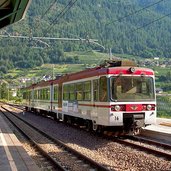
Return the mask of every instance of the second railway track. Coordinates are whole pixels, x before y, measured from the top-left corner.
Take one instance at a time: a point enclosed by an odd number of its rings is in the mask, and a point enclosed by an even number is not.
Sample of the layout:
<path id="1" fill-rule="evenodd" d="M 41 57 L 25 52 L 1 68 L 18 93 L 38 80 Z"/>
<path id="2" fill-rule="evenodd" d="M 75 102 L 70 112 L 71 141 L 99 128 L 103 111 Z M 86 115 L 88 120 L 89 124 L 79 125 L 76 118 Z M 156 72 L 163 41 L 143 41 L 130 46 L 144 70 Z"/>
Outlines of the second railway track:
<path id="1" fill-rule="evenodd" d="M 139 150 L 141 150 L 153 155 L 155 155 L 159 157 L 165 158 L 169 161 L 171 161 L 171 145 L 162 143 L 160 142 L 154 141 L 147 139 L 146 139 L 142 137 L 130 137 L 127 139 L 116 139 L 114 140 L 125 145 L 130 146 Z"/>

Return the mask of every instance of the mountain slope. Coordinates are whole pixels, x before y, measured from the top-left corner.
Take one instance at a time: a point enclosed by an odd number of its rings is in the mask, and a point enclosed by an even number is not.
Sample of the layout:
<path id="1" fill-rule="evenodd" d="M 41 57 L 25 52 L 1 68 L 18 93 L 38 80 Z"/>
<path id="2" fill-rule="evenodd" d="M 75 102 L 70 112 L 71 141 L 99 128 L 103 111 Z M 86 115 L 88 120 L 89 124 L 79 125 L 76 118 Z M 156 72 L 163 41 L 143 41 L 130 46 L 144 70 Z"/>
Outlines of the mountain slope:
<path id="1" fill-rule="evenodd" d="M 29 39 L 0 38 L 0 69 L 4 74 L 9 69 L 13 67 L 26 68 L 42 65 L 44 63 L 60 63 L 75 62 L 75 60 L 67 57 L 64 55 L 64 51 L 70 52 L 71 51 L 85 51 L 93 49 L 100 50 L 104 52 L 111 48 L 113 53 L 136 55 L 146 58 L 155 56 L 171 58 L 171 15 L 169 15 L 171 8 L 171 2 L 167 0 L 160 2 L 156 0 L 119 0 L 115 1 L 111 0 L 78 0 L 69 10 L 69 0 L 59 0 L 51 9 L 46 12 L 52 2 L 51 0 L 37 0 L 32 2 L 27 15 L 26 19 L 10 27 L 6 28 L 7 32 L 13 35 L 40 36 L 76 38 L 87 38 L 86 42 L 61 41 L 43 40 L 41 41 Z M 88 38 L 98 39 L 101 45 L 105 46 L 106 50 L 104 51 L 102 47 L 95 44 L 89 44 Z M 148 6 L 152 6 L 146 9 L 144 9 Z M 49 47 L 47 49 L 47 43 Z"/>

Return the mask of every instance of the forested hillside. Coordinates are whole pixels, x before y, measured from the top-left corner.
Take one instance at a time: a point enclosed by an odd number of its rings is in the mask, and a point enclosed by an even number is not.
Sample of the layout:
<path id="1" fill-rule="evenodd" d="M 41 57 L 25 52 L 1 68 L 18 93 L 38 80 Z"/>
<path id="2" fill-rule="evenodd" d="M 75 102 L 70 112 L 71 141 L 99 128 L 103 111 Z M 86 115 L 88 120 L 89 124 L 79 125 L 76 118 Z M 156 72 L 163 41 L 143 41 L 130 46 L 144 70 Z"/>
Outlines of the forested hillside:
<path id="1" fill-rule="evenodd" d="M 107 52 L 110 47 L 113 53 L 135 55 L 147 58 L 157 56 L 171 58 L 171 1 L 169 0 L 98 0 L 59 0 L 55 3 L 51 0 L 37 0 L 32 2 L 28 12 L 24 20 L 14 25 L 1 30 L 1 34 L 8 35 L 8 38 L 4 38 L 0 37 L 0 69 L 1 75 L 12 68 L 27 68 L 39 66 L 45 63 L 78 63 L 79 61 L 77 56 L 72 58 L 64 55 L 64 52 L 76 51 L 99 50 L 102 52 Z M 68 38 L 74 38 L 87 39 L 87 41 L 70 41 L 48 40 L 33 40 L 31 36 L 45 37 Z M 99 44 L 105 47 L 105 51 L 100 45 L 90 43 L 88 39 L 97 39 Z M 29 39 L 23 38 L 11 38 L 10 35 L 19 36 L 26 36 L 30 37 Z"/>

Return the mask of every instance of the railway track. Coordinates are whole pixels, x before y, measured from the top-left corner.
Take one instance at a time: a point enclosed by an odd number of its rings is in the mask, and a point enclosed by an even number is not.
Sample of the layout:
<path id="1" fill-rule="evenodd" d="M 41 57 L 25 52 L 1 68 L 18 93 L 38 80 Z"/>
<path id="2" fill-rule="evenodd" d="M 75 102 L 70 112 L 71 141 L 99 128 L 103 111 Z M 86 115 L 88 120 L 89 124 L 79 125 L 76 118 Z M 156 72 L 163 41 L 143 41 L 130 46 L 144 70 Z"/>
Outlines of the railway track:
<path id="1" fill-rule="evenodd" d="M 137 153 L 141 152 L 142 151 L 146 153 L 146 154 L 150 156 L 154 156 L 158 158 L 159 159 L 165 159 L 167 161 L 171 161 L 171 153 L 170 149 L 171 149 L 169 144 L 165 144 L 160 142 L 160 140 L 153 141 L 146 138 L 137 136 L 131 137 L 132 136 L 122 138 L 122 139 L 117 138 L 112 136 L 109 131 L 109 136 L 108 134 L 103 137 L 104 136 L 99 136 L 102 138 L 112 140 L 113 142 L 117 142 L 118 144 L 122 144 L 127 147 L 131 147 L 133 149 L 137 149 Z M 22 111 L 22 109 L 18 109 L 19 111 L 16 110 L 16 111 L 21 113 Z M 13 108 L 11 105 L 10 110 L 14 109 Z"/>
<path id="2" fill-rule="evenodd" d="M 170 161 L 171 161 L 171 145 L 159 142 L 149 139 L 139 136 L 129 136 L 131 137 L 120 139 L 115 139 L 117 138 L 113 139 L 119 143 L 123 144 L 127 146 L 130 146 L 137 149 L 141 151 L 144 151 L 153 155 L 155 155 L 159 157 L 165 158 Z"/>
<path id="3" fill-rule="evenodd" d="M 8 109 L 4 106 L 3 105 L 1 110 L 5 115 L 17 128 L 21 130 L 23 134 L 29 138 L 39 151 L 40 150 L 43 155 L 49 160 L 53 163 L 53 167 L 57 168 L 59 170 L 65 170 L 81 171 L 79 170 L 86 171 L 91 171 L 95 170 L 104 171 L 109 171 L 109 169 L 103 166 L 89 158 L 85 156 L 73 149 L 67 146 L 66 144 L 59 140 L 53 138 L 48 135 L 37 128 L 35 127 L 23 120 L 19 117 L 15 115 L 15 113 Z"/>

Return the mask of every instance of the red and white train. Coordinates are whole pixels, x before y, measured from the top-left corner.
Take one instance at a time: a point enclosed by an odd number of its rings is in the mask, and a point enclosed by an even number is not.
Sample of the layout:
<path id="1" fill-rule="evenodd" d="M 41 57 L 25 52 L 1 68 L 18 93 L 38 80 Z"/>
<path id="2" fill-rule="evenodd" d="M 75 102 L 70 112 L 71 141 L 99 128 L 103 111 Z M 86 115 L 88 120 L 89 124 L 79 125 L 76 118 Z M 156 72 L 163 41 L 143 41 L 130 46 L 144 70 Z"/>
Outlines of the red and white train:
<path id="1" fill-rule="evenodd" d="M 26 110 L 33 111 L 43 114 L 53 116 L 55 119 L 70 123 L 75 123 L 82 126 L 85 126 L 87 130 L 93 130 L 99 132 L 106 130 L 110 130 L 119 132 L 123 134 L 137 133 L 141 128 L 150 124 L 154 124 L 156 119 L 156 105 L 154 72 L 150 69 L 138 67 L 131 61 L 107 61 L 102 65 L 92 69 L 88 69 L 83 71 L 64 75 L 54 80 L 40 82 L 24 89 L 23 94 L 25 101 Z"/>

